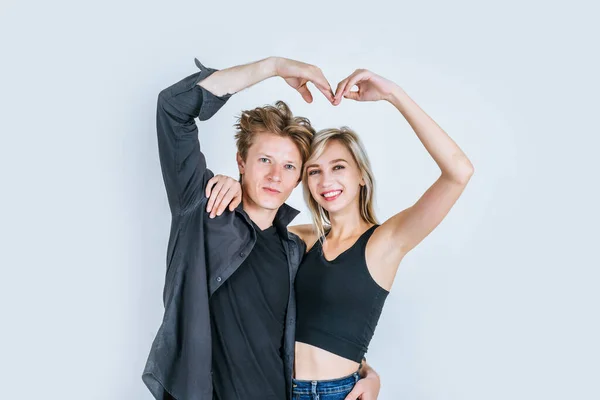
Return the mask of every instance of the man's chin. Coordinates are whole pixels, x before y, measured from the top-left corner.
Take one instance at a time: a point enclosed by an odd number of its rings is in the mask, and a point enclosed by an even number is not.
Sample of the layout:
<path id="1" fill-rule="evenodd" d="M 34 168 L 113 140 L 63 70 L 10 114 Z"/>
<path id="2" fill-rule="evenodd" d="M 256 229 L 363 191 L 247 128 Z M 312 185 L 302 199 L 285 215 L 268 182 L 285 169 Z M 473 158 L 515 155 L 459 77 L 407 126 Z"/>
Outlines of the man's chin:
<path id="1" fill-rule="evenodd" d="M 276 210 L 282 206 L 284 204 L 283 203 L 272 201 L 263 201 L 258 204 L 261 208 L 269 210 Z"/>

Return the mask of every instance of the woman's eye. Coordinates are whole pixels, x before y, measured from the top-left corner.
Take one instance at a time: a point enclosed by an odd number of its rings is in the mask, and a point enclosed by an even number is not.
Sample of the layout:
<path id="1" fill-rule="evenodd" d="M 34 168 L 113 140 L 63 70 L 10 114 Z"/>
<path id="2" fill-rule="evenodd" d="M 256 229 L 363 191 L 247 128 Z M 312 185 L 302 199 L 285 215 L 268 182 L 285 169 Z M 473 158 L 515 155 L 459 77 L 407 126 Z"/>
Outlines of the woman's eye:
<path id="1" fill-rule="evenodd" d="M 333 169 L 335 170 L 344 169 L 345 167 L 341 165 L 335 165 Z"/>
<path id="2" fill-rule="evenodd" d="M 320 171 L 316 170 L 312 170 L 308 172 L 308 175 L 311 176 L 316 174 Z"/>

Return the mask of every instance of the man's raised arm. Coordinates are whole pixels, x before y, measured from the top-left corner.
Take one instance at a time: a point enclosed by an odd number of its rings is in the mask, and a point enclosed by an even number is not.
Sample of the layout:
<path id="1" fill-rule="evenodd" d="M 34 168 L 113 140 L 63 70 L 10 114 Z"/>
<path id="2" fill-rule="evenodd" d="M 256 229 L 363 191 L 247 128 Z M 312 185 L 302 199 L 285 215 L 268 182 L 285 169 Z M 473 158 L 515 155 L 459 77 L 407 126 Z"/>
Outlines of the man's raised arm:
<path id="1" fill-rule="evenodd" d="M 306 85 L 310 81 L 332 102 L 333 94 L 330 86 L 320 70 L 315 66 L 284 58 L 270 57 L 259 61 L 218 71 L 214 69 L 205 67 L 196 59 L 196 64 L 200 71 L 161 91 L 158 98 L 157 113 L 157 129 L 161 167 L 172 214 L 176 216 L 198 205 L 203 195 L 206 182 L 211 178 L 212 174 L 207 168 L 205 158 L 200 149 L 198 130 L 194 118 L 204 121 L 211 117 L 224 105 L 231 95 L 273 76 L 281 76 L 290 86 L 299 91 L 306 101 L 311 102 L 312 96 Z"/>

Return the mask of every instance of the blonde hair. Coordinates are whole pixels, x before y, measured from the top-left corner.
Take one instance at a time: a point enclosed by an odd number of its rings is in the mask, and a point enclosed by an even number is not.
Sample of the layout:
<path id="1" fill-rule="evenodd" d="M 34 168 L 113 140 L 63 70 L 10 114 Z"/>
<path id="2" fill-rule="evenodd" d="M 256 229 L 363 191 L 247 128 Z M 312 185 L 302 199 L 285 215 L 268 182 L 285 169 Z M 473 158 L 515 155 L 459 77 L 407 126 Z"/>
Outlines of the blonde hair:
<path id="1" fill-rule="evenodd" d="M 374 209 L 374 196 L 375 182 L 370 163 L 364 147 L 359 137 L 354 131 L 347 127 L 341 127 L 340 129 L 334 128 L 321 130 L 314 135 L 310 150 L 311 150 L 309 159 L 314 159 L 320 157 L 329 143 L 333 141 L 337 141 L 342 144 L 348 149 L 357 165 L 365 184 L 360 188 L 359 198 L 359 208 L 362 219 L 366 222 L 373 224 L 378 224 Z M 322 207 L 318 203 L 312 196 L 308 184 L 308 172 L 305 167 L 303 170 L 303 189 L 305 201 L 311 213 L 315 231 L 319 240 L 324 236 L 326 227 L 330 227 L 329 213 Z"/>
<path id="2" fill-rule="evenodd" d="M 288 137 L 295 143 L 300 152 L 303 166 L 310 154 L 310 144 L 315 132 L 308 118 L 293 115 L 288 105 L 282 101 L 277 101 L 274 106 L 268 105 L 250 110 L 242 111 L 234 127 L 236 130 L 235 137 L 237 150 L 243 160 L 246 160 L 249 148 L 252 146 L 255 135 L 259 133 L 266 132 L 272 133 L 279 136 Z"/>

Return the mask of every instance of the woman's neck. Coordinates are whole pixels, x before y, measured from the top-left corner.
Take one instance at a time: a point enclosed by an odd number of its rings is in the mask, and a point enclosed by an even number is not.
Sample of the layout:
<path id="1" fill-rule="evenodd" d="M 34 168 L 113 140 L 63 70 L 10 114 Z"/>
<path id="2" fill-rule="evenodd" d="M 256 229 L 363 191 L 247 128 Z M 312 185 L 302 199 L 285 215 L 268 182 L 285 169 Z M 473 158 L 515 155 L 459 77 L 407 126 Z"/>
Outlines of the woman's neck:
<path id="1" fill-rule="evenodd" d="M 329 218 L 331 225 L 331 229 L 326 238 L 330 240 L 342 241 L 348 238 L 352 238 L 361 234 L 372 225 L 368 222 L 364 221 L 359 212 L 358 207 L 356 209 L 348 207 L 346 210 L 341 210 L 338 212 L 329 214 Z"/>

